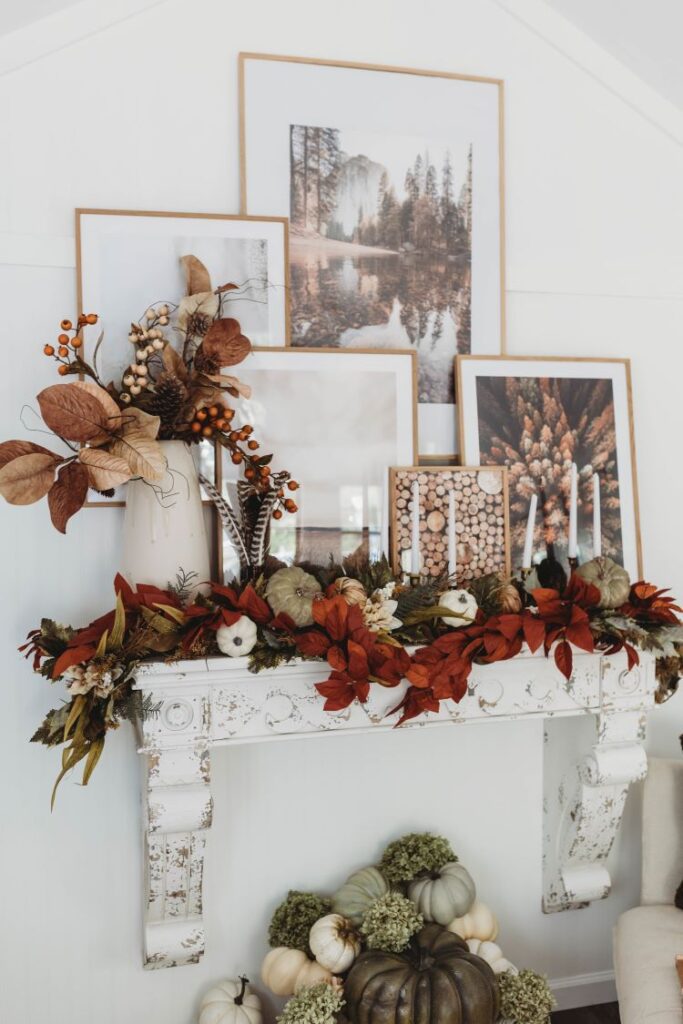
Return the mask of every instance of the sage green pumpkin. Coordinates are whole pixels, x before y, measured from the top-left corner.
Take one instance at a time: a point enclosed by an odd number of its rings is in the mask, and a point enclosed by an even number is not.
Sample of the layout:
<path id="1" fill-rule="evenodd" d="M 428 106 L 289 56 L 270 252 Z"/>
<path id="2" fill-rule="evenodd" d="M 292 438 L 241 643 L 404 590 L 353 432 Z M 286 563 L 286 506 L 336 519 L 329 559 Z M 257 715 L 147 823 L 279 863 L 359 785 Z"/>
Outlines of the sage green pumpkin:
<path id="1" fill-rule="evenodd" d="M 577 570 L 577 574 L 585 581 L 595 586 L 600 594 L 599 608 L 614 609 L 625 603 L 628 599 L 631 587 L 630 578 L 626 570 L 611 559 L 605 556 L 599 556 L 580 566 Z"/>
<path id="2" fill-rule="evenodd" d="M 475 884 L 466 868 L 459 862 L 455 861 L 446 864 L 437 872 L 416 878 L 409 886 L 408 894 L 424 917 L 426 921 L 432 921 L 445 926 L 456 918 L 461 917 L 469 911 L 474 902 L 476 895 Z"/>
<path id="3" fill-rule="evenodd" d="M 375 900 L 389 892 L 389 885 L 379 870 L 375 867 L 366 867 L 353 873 L 344 884 L 332 898 L 332 911 L 341 915 L 358 927 L 361 923 L 363 918 L 370 906 Z"/>
<path id="4" fill-rule="evenodd" d="M 292 566 L 280 569 L 268 580 L 265 593 L 266 599 L 274 614 L 286 613 L 299 628 L 313 624 L 312 607 L 313 600 L 321 594 L 321 587 L 316 578 L 299 567 Z"/>
<path id="5" fill-rule="evenodd" d="M 345 1005 L 344 1012 L 350 1024 L 494 1024 L 499 1014 L 499 991 L 494 972 L 486 961 L 470 952 L 465 942 L 437 924 L 427 924 L 411 941 L 407 951 L 398 954 L 379 951 L 366 951 L 358 957 L 351 969 L 344 986 Z"/>

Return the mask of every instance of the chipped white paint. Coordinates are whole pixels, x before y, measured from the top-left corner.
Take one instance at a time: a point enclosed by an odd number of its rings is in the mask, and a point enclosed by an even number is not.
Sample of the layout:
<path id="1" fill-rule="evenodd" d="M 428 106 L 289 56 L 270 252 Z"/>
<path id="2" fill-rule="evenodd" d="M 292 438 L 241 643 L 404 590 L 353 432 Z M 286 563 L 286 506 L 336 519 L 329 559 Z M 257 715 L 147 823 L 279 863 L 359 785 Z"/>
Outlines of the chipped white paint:
<path id="1" fill-rule="evenodd" d="M 255 675 L 249 672 L 247 659 L 216 658 L 205 661 L 151 664 L 139 673 L 137 687 L 161 709 L 142 724 L 141 747 L 146 771 L 145 830 L 147 870 L 145 961 L 147 967 L 174 966 L 198 961 L 204 950 L 202 911 L 202 876 L 206 834 L 211 824 L 210 751 L 212 746 L 394 728 L 406 683 L 392 689 L 373 685 L 367 705 L 354 704 L 340 713 L 327 713 L 314 685 L 327 677 L 326 666 L 309 662 L 295 663 Z M 623 655 L 608 658 L 575 651 L 573 677 L 566 682 L 552 662 L 541 655 L 522 654 L 511 661 L 490 666 L 474 666 L 466 696 L 459 704 L 444 702 L 438 714 L 422 715 L 403 728 L 427 728 L 451 724 L 536 717 L 546 718 L 546 750 L 544 816 L 544 911 L 578 908 L 609 894 L 610 880 L 604 864 L 621 821 L 624 802 L 630 783 L 644 776 L 646 769 L 643 741 L 646 710 L 653 704 L 655 685 L 654 658 L 643 654 L 640 667 L 628 673 Z M 566 730 L 561 718 L 581 719 L 591 732 L 584 757 L 557 758 L 555 749 Z"/>

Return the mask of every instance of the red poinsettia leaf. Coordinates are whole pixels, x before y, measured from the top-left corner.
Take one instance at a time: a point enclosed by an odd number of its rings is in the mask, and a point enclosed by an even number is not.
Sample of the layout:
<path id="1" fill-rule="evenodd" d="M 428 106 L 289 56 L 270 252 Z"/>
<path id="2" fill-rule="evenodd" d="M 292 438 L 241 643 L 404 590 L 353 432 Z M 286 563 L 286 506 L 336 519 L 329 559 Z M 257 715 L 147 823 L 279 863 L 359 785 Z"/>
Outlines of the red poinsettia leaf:
<path id="1" fill-rule="evenodd" d="M 238 607 L 243 610 L 250 619 L 258 624 L 266 624 L 272 619 L 273 615 L 269 606 L 264 599 L 259 596 L 252 585 L 249 583 L 240 596 L 238 602 Z"/>
<path id="2" fill-rule="evenodd" d="M 290 616 L 283 612 L 281 612 L 269 622 L 269 629 L 277 631 L 280 630 L 291 634 L 296 632 L 297 627 L 294 621 Z"/>
<path id="3" fill-rule="evenodd" d="M 125 608 L 137 607 L 135 592 L 124 577 L 119 573 L 117 573 L 114 582 L 114 588 L 116 595 L 120 594 Z"/>
<path id="4" fill-rule="evenodd" d="M 215 617 L 220 621 L 217 621 L 213 628 L 217 629 L 222 624 L 229 626 L 233 625 L 242 619 L 242 613 L 226 608 L 221 608 L 219 615 Z"/>
<path id="5" fill-rule="evenodd" d="M 601 598 L 599 590 L 591 583 L 585 580 L 576 573 L 572 573 L 570 579 L 563 596 L 567 601 L 585 608 L 593 608 L 599 605 Z"/>
<path id="6" fill-rule="evenodd" d="M 590 653 L 594 652 L 594 639 L 587 620 L 582 621 L 580 620 L 567 625 L 565 633 L 567 640 L 576 646 Z"/>
<path id="7" fill-rule="evenodd" d="M 348 655 L 348 672 L 352 679 L 359 681 L 367 681 L 369 672 L 368 658 L 364 648 L 352 640 L 349 640 L 347 645 Z"/>
<path id="8" fill-rule="evenodd" d="M 327 660 L 330 667 L 337 671 L 342 672 L 347 669 L 347 659 L 345 654 L 341 647 L 334 645 L 336 646 L 330 646 L 327 651 Z"/>
<path id="9" fill-rule="evenodd" d="M 561 640 L 555 648 L 554 655 L 555 662 L 560 672 L 564 675 L 566 679 L 570 679 L 572 671 L 573 660 L 571 646 L 566 640 Z"/>
<path id="10" fill-rule="evenodd" d="M 429 687 L 431 674 L 428 666 L 424 664 L 414 663 L 406 673 L 406 677 L 413 686 L 421 689 Z"/>
<path id="11" fill-rule="evenodd" d="M 497 616 L 496 621 L 496 627 L 507 640 L 512 640 L 519 632 L 522 627 L 522 616 L 518 614 L 506 614 Z"/>
<path id="12" fill-rule="evenodd" d="M 626 649 L 628 670 L 630 670 L 639 664 L 639 657 L 637 649 L 627 642 L 624 642 L 624 649 Z"/>
<path id="13" fill-rule="evenodd" d="M 368 697 L 370 685 L 369 682 L 355 682 L 353 685 L 353 689 L 356 697 L 360 703 L 365 703 Z"/>
<path id="14" fill-rule="evenodd" d="M 212 596 L 219 596 L 227 600 L 232 607 L 236 607 L 238 604 L 238 595 L 234 588 L 216 583 L 211 583 L 211 590 Z"/>
<path id="15" fill-rule="evenodd" d="M 344 598 L 340 596 L 325 602 L 328 606 L 324 627 L 333 640 L 339 641 L 345 638 L 347 634 L 347 627 L 349 607 Z"/>
<path id="16" fill-rule="evenodd" d="M 524 614 L 522 626 L 525 640 L 531 652 L 535 652 L 543 643 L 545 636 L 546 626 L 543 620 L 534 615 L 530 611 Z"/>
<path id="17" fill-rule="evenodd" d="M 77 632 L 67 644 L 71 648 L 93 644 L 96 647 L 105 630 L 110 631 L 114 625 L 115 613 L 113 610 L 95 620 L 87 626 Z"/>
<path id="18" fill-rule="evenodd" d="M 317 630 L 309 630 L 295 635 L 295 643 L 298 650 L 307 657 L 322 657 L 326 655 L 331 643 L 330 639 L 323 633 Z"/>
<path id="19" fill-rule="evenodd" d="M 349 706 L 354 700 L 356 695 L 350 679 L 344 673 L 332 672 L 328 680 L 322 683 L 315 684 L 316 688 L 320 694 L 326 698 L 324 710 L 329 711 L 339 711 Z"/>
<path id="20" fill-rule="evenodd" d="M 96 646 L 79 646 L 66 649 L 55 661 L 51 674 L 53 679 L 57 679 L 69 668 L 80 663 L 88 660 L 96 653 Z"/>
<path id="21" fill-rule="evenodd" d="M 545 588 L 538 588 L 532 591 L 532 596 L 536 603 L 539 614 L 545 618 L 553 618 L 562 614 L 562 604 L 559 592 L 553 589 Z"/>

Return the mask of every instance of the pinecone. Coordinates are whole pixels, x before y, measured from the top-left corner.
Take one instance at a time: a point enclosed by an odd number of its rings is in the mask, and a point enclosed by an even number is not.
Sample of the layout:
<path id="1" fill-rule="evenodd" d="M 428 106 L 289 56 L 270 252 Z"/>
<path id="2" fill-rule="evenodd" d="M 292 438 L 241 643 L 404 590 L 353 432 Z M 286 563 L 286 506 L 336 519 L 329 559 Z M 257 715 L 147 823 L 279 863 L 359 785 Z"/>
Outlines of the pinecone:
<path id="1" fill-rule="evenodd" d="M 195 351 L 194 362 L 195 369 L 199 372 L 209 376 L 219 374 L 221 369 L 220 362 L 215 357 L 207 355 L 204 351 L 201 345 Z"/>
<path id="2" fill-rule="evenodd" d="M 170 439 L 175 435 L 180 415 L 188 398 L 188 391 L 184 383 L 174 374 L 167 372 L 162 372 L 155 384 L 155 390 L 149 405 L 149 412 L 153 415 L 159 416 L 161 421 L 159 432 L 159 439 Z"/>

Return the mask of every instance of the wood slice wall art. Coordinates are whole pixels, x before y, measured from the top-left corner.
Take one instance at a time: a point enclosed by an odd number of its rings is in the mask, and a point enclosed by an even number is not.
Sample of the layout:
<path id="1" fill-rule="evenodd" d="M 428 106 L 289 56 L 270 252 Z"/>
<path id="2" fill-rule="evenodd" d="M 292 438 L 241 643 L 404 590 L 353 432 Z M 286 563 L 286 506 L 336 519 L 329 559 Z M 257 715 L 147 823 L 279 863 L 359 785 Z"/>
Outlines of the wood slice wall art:
<path id="1" fill-rule="evenodd" d="M 460 585 L 486 573 L 501 571 L 510 572 L 507 468 L 503 467 L 436 467 L 393 467 L 390 471 L 391 548 L 392 563 L 395 571 L 410 571 L 413 531 L 413 489 L 416 481 L 419 489 L 419 541 L 422 576 L 437 578 L 449 571 L 449 525 L 450 493 L 454 494 L 453 504 L 456 564 L 456 579 Z"/>

